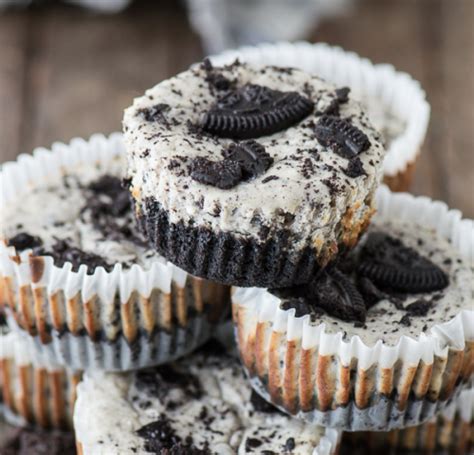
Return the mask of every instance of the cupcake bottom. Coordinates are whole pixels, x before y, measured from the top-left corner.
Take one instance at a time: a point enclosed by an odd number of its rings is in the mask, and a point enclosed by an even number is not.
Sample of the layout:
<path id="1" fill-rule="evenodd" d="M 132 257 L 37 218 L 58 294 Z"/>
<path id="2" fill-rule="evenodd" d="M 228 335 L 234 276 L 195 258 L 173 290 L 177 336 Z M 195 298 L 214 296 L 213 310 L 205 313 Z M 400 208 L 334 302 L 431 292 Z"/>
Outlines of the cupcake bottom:
<path id="1" fill-rule="evenodd" d="M 404 170 L 399 172 L 394 175 L 389 175 L 385 174 L 384 177 L 383 182 L 389 187 L 391 191 L 398 192 L 402 192 L 409 191 L 411 187 L 413 180 L 416 167 L 416 158 L 415 160 L 407 164 Z"/>
<path id="2" fill-rule="evenodd" d="M 340 455 L 361 455 L 378 454 L 382 450 L 388 454 L 395 454 L 399 452 L 417 454 L 422 453 L 428 455 L 434 454 L 461 455 L 472 453 L 474 438 L 474 409 L 474 389 L 472 385 L 470 388 L 462 390 L 457 400 L 452 402 L 446 409 L 422 425 L 386 432 L 367 432 L 347 433 L 343 435 L 342 444 Z"/>
<path id="3" fill-rule="evenodd" d="M 70 368 L 84 370 L 90 368 L 111 371 L 122 371 L 136 369 L 160 364 L 174 360 L 191 352 L 206 341 L 212 333 L 212 326 L 204 316 L 198 316 L 190 318 L 186 327 L 174 327 L 169 330 L 155 329 L 150 336 L 142 332 L 130 343 L 122 334 L 114 340 L 98 339 L 93 340 L 87 333 L 75 335 L 68 331 L 60 332 L 51 330 L 51 341 L 45 345 L 39 336 L 32 336 L 18 326 L 13 317 L 8 317 L 8 322 L 13 331 L 21 331 L 31 348 L 45 355 L 52 360 Z"/>
<path id="4" fill-rule="evenodd" d="M 324 411 L 314 410 L 307 412 L 299 411 L 293 416 L 321 426 L 339 428 L 348 431 L 385 431 L 422 424 L 430 419 L 457 399 L 465 385 L 460 385 L 456 387 L 451 397 L 447 400 L 432 401 L 428 399 L 415 399 L 411 397 L 406 401 L 405 409 L 401 410 L 397 407 L 395 399 L 374 393 L 371 405 L 363 409 L 358 408 L 354 401 L 346 405 L 337 407 L 333 409 Z M 250 377 L 246 369 L 246 373 L 250 378 L 251 385 L 257 393 L 284 412 L 288 412 L 284 407 L 275 404 L 261 379 L 257 377 Z"/>
<path id="5" fill-rule="evenodd" d="M 17 426 L 23 426 L 34 425 L 42 428 L 67 430 L 72 428 L 72 412 L 76 394 L 76 387 L 82 376 L 82 372 L 76 372 L 53 365 L 40 356 L 31 356 L 36 360 L 26 360 L 22 358 L 8 357 L 0 359 L 0 389 L 3 403 L 0 412 L 10 424 Z M 20 339 L 16 342 L 24 344 L 24 340 Z"/>
<path id="6" fill-rule="evenodd" d="M 167 211 L 156 201 L 149 198 L 142 207 L 137 205 L 137 217 L 142 230 L 154 248 L 169 261 L 193 275 L 232 286 L 283 287 L 307 282 L 315 273 L 349 248 L 353 247 L 367 226 L 373 213 L 372 209 L 368 208 L 360 219 L 353 219 L 351 210 L 342 223 L 347 229 L 340 244 L 335 244 L 319 252 L 312 246 L 306 246 L 298 251 L 293 251 L 294 240 L 289 231 L 280 230 L 272 239 L 260 243 L 254 239 L 239 237 L 227 232 L 214 232 L 208 228 L 192 226 L 183 222 L 171 223 Z"/>

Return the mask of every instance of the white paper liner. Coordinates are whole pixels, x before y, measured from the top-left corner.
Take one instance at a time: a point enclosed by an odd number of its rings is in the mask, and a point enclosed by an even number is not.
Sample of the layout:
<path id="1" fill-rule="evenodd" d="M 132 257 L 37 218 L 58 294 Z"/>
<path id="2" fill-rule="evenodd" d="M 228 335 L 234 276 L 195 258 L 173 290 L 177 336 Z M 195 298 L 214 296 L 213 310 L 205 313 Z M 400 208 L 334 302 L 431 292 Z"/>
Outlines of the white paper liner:
<path id="1" fill-rule="evenodd" d="M 187 324 L 179 327 L 174 323 L 166 330 L 157 327 L 150 337 L 139 335 L 132 348 L 123 336 L 112 342 L 107 331 L 116 312 L 115 303 L 117 297 L 122 304 L 139 299 L 147 299 L 156 291 L 169 295 L 173 293 L 175 286 L 182 289 L 191 278 L 187 273 L 165 260 L 156 260 L 147 270 L 136 263 L 129 269 L 124 269 L 121 264 L 116 264 L 110 272 L 99 266 L 92 275 L 88 275 L 86 266 L 82 264 L 77 272 L 72 271 L 72 264 L 67 262 L 61 267 L 55 266 L 52 257 L 42 256 L 44 267 L 40 275 L 35 274 L 30 262 L 31 249 L 17 254 L 14 247 L 9 247 L 0 239 L 0 279 L 8 279 L 18 302 L 21 288 L 34 295 L 35 290 L 42 290 L 48 298 L 59 293 L 66 300 L 79 298 L 81 306 L 90 301 L 98 308 L 101 328 L 106 331 L 106 341 L 94 342 L 87 336 L 52 333 L 53 341 L 46 345 L 36 336 L 35 345 L 56 361 L 73 368 L 86 369 L 90 367 L 114 370 L 123 370 L 158 364 L 182 356 L 210 337 L 210 327 L 205 317 L 189 315 Z M 50 149 L 36 148 L 32 155 L 21 154 L 15 162 L 6 162 L 0 170 L 0 207 L 14 203 L 30 187 L 74 168 L 80 164 L 97 163 L 99 169 L 107 170 L 110 162 L 125 152 L 121 133 L 114 133 L 107 137 L 101 134 L 94 135 L 87 141 L 77 137 L 68 144 L 54 143 Z M 51 316 L 47 310 L 44 314 L 48 324 L 52 325 Z M 12 324 L 13 330 L 19 330 L 18 325 Z M 133 354 L 138 350 L 139 356 Z M 207 314 L 204 308 L 202 315 Z"/>
<path id="2" fill-rule="evenodd" d="M 379 369 L 401 368 L 400 363 L 404 368 L 417 366 L 421 361 L 428 365 L 432 365 L 436 357 L 447 358 L 450 350 L 463 351 L 467 342 L 474 342 L 474 308 L 461 310 L 452 320 L 433 326 L 427 334 L 423 333 L 416 339 L 403 335 L 395 346 L 390 346 L 379 340 L 372 346 L 367 346 L 357 334 L 345 342 L 342 333 L 327 333 L 325 323 L 317 325 L 311 324 L 310 316 L 295 317 L 295 309 L 284 310 L 280 308 L 281 300 L 264 289 L 252 288 L 234 288 L 232 295 L 233 307 L 246 309 L 244 318 L 261 323 L 269 323 L 271 332 L 283 334 L 283 339 L 288 342 L 301 340 L 301 347 L 306 350 L 317 349 L 318 356 L 334 356 L 343 367 L 350 367 L 352 361 L 356 358 L 358 370 L 368 371 L 374 364 Z M 469 265 L 474 265 L 474 220 L 463 219 L 459 210 L 450 210 L 446 204 L 423 197 L 415 197 L 406 193 L 391 193 L 385 185 L 377 191 L 377 218 L 382 221 L 396 219 L 400 221 L 422 220 L 425 227 L 434 229 L 465 257 Z M 315 411 L 311 414 L 299 414 L 319 424 L 343 427 L 350 431 L 366 430 L 372 429 L 378 431 L 418 424 L 429 419 L 437 412 L 444 408 L 448 401 L 443 404 L 437 403 L 416 404 L 417 408 L 411 410 L 404 415 L 394 415 L 389 420 L 390 409 L 382 405 L 381 414 L 365 412 L 357 422 L 354 413 L 351 409 L 332 416 Z M 260 378 L 254 378 L 254 388 L 268 398 L 268 392 L 262 388 Z M 381 419 L 385 419 L 386 427 L 371 427 L 380 424 Z"/>
<path id="3" fill-rule="evenodd" d="M 72 423 L 72 410 L 76 384 L 82 376 L 82 372 L 66 369 L 43 353 L 37 352 L 29 347 L 27 339 L 19 332 L 0 333 L 0 363 L 7 361 L 9 366 L 3 365 L 9 372 L 0 370 L 0 388 L 4 401 L 0 407 L 0 414 L 11 424 L 17 426 L 36 425 L 43 427 L 69 428 Z M 52 383 L 59 379 L 62 383 L 61 390 L 52 390 Z M 6 386 L 10 389 L 8 393 L 15 404 L 7 403 L 6 399 L 7 395 Z M 38 374 L 41 374 L 42 380 L 38 382 Z M 60 418 L 54 415 L 55 411 L 60 414 Z M 30 416 L 28 418 L 20 413 L 26 413 Z M 42 419 L 39 415 L 47 416 Z"/>
<path id="4" fill-rule="evenodd" d="M 56 363 L 75 370 L 101 369 L 101 370 L 118 372 L 138 369 L 170 362 L 188 354 L 207 341 L 215 327 L 208 322 L 205 317 L 197 317 L 190 319 L 189 323 L 185 328 L 179 327 L 170 332 L 159 330 L 153 333 L 151 337 L 147 335 L 141 335 L 130 345 L 125 338 L 120 337 L 113 341 L 94 341 L 87 335 L 73 335 L 69 333 L 55 335 L 50 343 L 44 345 L 38 336 L 30 336 L 19 327 L 13 317 L 8 317 L 8 323 L 12 330 L 20 332 L 27 342 L 30 351 L 38 354 L 51 363 Z"/>
<path id="5" fill-rule="evenodd" d="M 388 447 L 412 453 L 419 451 L 423 453 L 442 453 L 462 454 L 467 453 L 474 437 L 472 430 L 474 426 L 474 383 L 460 392 L 458 397 L 449 404 L 438 414 L 424 424 L 390 432 L 377 432 L 347 433 L 343 435 L 342 446 L 348 450 L 352 447 L 366 447 L 371 453 Z"/>
<path id="6" fill-rule="evenodd" d="M 426 95 L 419 83 L 406 73 L 397 71 L 391 64 L 374 64 L 369 60 L 354 53 L 345 51 L 341 47 L 330 46 L 324 43 L 311 44 L 306 42 L 280 42 L 273 44 L 263 44 L 231 50 L 210 57 L 213 64 L 220 65 L 231 63 L 237 58 L 247 62 L 297 68 L 313 73 L 339 86 L 349 86 L 353 95 L 360 100 L 376 99 L 384 109 L 405 124 L 403 132 L 391 142 L 384 163 L 384 173 L 388 176 L 394 176 L 406 170 L 408 165 L 415 161 L 425 138 L 430 115 L 430 107 L 426 99 Z"/>

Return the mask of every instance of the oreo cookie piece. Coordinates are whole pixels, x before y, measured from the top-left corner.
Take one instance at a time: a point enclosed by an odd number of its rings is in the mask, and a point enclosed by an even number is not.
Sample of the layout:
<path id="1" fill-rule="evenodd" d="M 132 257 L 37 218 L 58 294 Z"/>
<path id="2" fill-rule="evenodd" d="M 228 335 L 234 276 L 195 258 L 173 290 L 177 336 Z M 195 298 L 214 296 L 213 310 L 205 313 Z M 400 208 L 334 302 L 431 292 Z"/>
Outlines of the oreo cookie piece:
<path id="1" fill-rule="evenodd" d="M 235 161 L 228 160 L 216 161 L 212 161 L 206 158 L 199 157 L 193 160 L 191 170 L 191 178 L 195 181 L 222 189 L 230 189 L 234 187 L 244 179 L 241 164 Z"/>
<path id="2" fill-rule="evenodd" d="M 358 270 L 361 275 L 367 277 L 379 288 L 390 291 L 409 293 L 431 292 L 443 289 L 449 285 L 449 278 L 439 267 L 428 259 L 420 255 L 417 251 L 404 245 L 402 241 L 380 232 L 376 232 L 369 235 L 366 244 L 362 247 L 360 262 Z"/>
<path id="3" fill-rule="evenodd" d="M 144 426 L 137 430 L 137 434 L 144 439 L 144 449 L 148 452 L 157 454 L 190 455 L 210 455 L 210 451 L 206 449 L 199 449 L 194 446 L 191 439 L 182 440 L 175 432 L 166 416 L 162 414 L 159 419 Z"/>
<path id="4" fill-rule="evenodd" d="M 193 160 L 191 170 L 191 178 L 199 182 L 222 189 L 229 189 L 234 187 L 241 182 L 255 177 L 267 171 L 273 162 L 273 158 L 265 151 L 265 147 L 253 140 L 231 144 L 228 149 L 223 151 L 224 160 L 220 161 L 212 161 L 202 157 L 199 157 Z"/>
<path id="5" fill-rule="evenodd" d="M 284 311 L 294 307 L 296 312 L 294 316 L 299 317 L 309 314 L 317 316 L 325 313 L 345 321 L 353 322 L 355 321 L 365 323 L 367 307 L 362 296 L 357 287 L 350 277 L 335 267 L 330 267 L 319 273 L 310 283 L 291 288 L 271 291 L 276 295 L 285 299 L 281 307 Z"/>
<path id="6" fill-rule="evenodd" d="M 253 140 L 236 143 L 232 143 L 223 153 L 224 158 L 238 163 L 241 165 L 243 177 L 247 179 L 255 177 L 267 171 L 273 163 L 273 159 L 265 150 L 264 146 Z"/>
<path id="7" fill-rule="evenodd" d="M 346 87 L 343 87 L 335 90 L 335 97 L 330 103 L 327 108 L 322 111 L 318 111 L 316 114 L 317 116 L 326 114 L 327 115 L 340 116 L 340 105 L 349 102 L 349 96 L 350 88 Z"/>
<path id="8" fill-rule="evenodd" d="M 154 122 L 159 121 L 157 122 L 167 123 L 167 120 L 164 114 L 171 107 L 167 104 L 164 103 L 160 103 L 153 106 L 145 108 L 139 109 L 137 112 L 137 114 L 142 116 L 146 121 L 150 122 Z"/>
<path id="9" fill-rule="evenodd" d="M 349 277 L 339 270 L 335 268 L 329 271 L 325 271 L 315 280 L 308 287 L 310 294 L 315 300 L 317 306 L 323 309 L 330 315 L 338 318 L 344 321 L 352 322 L 354 321 L 365 322 L 367 310 L 363 297 Z"/>
<path id="10" fill-rule="evenodd" d="M 367 175 L 363 166 L 362 162 L 358 156 L 353 157 L 355 158 L 350 159 L 346 169 L 343 169 L 343 171 L 347 176 L 352 178 L 356 178 L 363 175 Z"/>
<path id="11" fill-rule="evenodd" d="M 39 247 L 43 244 L 42 239 L 36 236 L 33 236 L 25 232 L 21 232 L 10 238 L 7 242 L 8 246 L 13 246 L 18 253 L 27 249 L 33 249 Z"/>
<path id="12" fill-rule="evenodd" d="M 353 125 L 347 120 L 331 115 L 323 115 L 315 126 L 314 131 L 317 139 L 320 144 L 326 147 L 330 147 L 334 152 L 343 157 L 350 159 L 369 149 L 371 144 L 368 138 L 363 132 Z"/>
<path id="13" fill-rule="evenodd" d="M 202 126 L 205 131 L 220 137 L 239 139 L 249 139 L 272 134 L 285 129 L 299 122 L 313 111 L 314 103 L 309 99 L 296 92 L 284 92 L 253 84 L 247 84 L 242 87 L 229 93 L 218 101 L 203 117 Z"/>
<path id="14" fill-rule="evenodd" d="M 71 246 L 66 240 L 57 240 L 55 244 L 52 247 L 52 251 L 45 251 L 43 248 L 36 250 L 34 254 L 52 256 L 54 260 L 54 264 L 58 267 L 62 267 L 66 262 L 70 262 L 72 265 L 72 271 L 78 272 L 79 268 L 83 264 L 87 266 L 87 274 L 92 275 L 97 267 L 102 267 L 109 272 L 114 268 L 102 257 L 93 253 L 86 252 L 76 247 Z"/>

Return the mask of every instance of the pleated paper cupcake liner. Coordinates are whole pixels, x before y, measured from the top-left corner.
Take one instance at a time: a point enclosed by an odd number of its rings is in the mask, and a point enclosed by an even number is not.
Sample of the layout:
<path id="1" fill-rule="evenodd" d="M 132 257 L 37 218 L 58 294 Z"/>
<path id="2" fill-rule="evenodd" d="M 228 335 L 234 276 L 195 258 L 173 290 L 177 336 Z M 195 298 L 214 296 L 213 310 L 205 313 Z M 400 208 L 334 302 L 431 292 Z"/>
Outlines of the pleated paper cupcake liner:
<path id="1" fill-rule="evenodd" d="M 44 356 L 30 350 L 25 339 L 18 333 L 0 334 L 0 387 L 3 403 L 2 413 L 7 421 L 17 426 L 34 425 L 44 428 L 67 430 L 72 429 L 72 417 L 77 385 L 80 381 L 82 376 L 82 372 L 67 369 L 51 361 Z"/>
<path id="2" fill-rule="evenodd" d="M 402 335 L 395 346 L 388 345 L 380 340 L 372 346 L 367 346 L 357 335 L 345 340 L 342 332 L 334 333 L 327 332 L 325 324 L 312 324 L 309 315 L 296 318 L 294 309 L 284 310 L 280 308 L 280 299 L 263 289 L 253 288 L 249 289 L 237 288 L 233 293 L 233 314 L 241 358 L 256 389 L 273 403 L 290 413 L 320 425 L 328 425 L 351 431 L 371 430 L 383 431 L 421 424 L 448 405 L 474 372 L 474 311 L 464 308 L 453 319 L 434 326 L 426 333 L 421 333 L 417 339 Z M 460 212 L 448 209 L 445 204 L 405 194 L 392 194 L 385 186 L 378 191 L 378 220 L 422 220 L 426 227 L 432 227 L 472 264 L 474 241 L 474 221 L 461 218 Z"/>
<path id="3" fill-rule="evenodd" d="M 407 191 L 411 184 L 416 162 L 425 138 L 430 115 L 430 107 L 426 99 L 426 95 L 419 83 L 406 73 L 397 71 L 391 64 L 374 64 L 369 60 L 354 53 L 322 43 L 312 44 L 304 42 L 291 43 L 286 42 L 243 47 L 236 50 L 230 50 L 211 57 L 212 62 L 217 65 L 232 63 L 236 58 L 256 64 L 296 67 L 318 75 L 322 78 L 341 86 L 351 87 L 351 94 L 363 104 L 372 122 L 382 130 L 390 130 L 390 123 L 395 125 L 396 131 L 389 133 L 393 136 L 388 144 L 388 149 L 384 164 L 385 183 L 394 191 Z"/>
<path id="4" fill-rule="evenodd" d="M 17 254 L 13 247 L 0 240 L 0 294 L 11 318 L 15 321 L 14 330 L 20 330 L 35 339 L 35 344 L 46 351 L 58 362 L 81 369 L 94 368 L 121 370 L 158 364 L 185 354 L 210 337 L 212 329 L 228 311 L 227 288 L 193 277 L 159 257 L 147 268 L 134 264 L 128 269 L 117 263 L 110 272 L 98 266 L 92 275 L 88 275 L 86 265 L 81 265 L 77 271 L 73 271 L 71 262 L 58 267 L 50 256 L 33 256 L 31 249 Z M 124 151 L 121 134 L 114 134 L 109 137 L 94 134 L 89 141 L 74 139 L 68 144 L 54 143 L 51 150 L 37 149 L 32 155 L 21 155 L 16 162 L 3 164 L 0 174 L 0 205 L 21 203 L 21 197 L 27 189 L 68 172 L 74 172 L 75 167 L 93 164 L 105 173 L 120 157 Z"/>
<path id="5" fill-rule="evenodd" d="M 408 451 L 412 453 L 434 454 L 443 453 L 450 455 L 464 455 L 472 452 L 474 445 L 474 384 L 470 384 L 467 389 L 463 389 L 456 400 L 452 401 L 444 410 L 424 424 L 400 430 L 396 430 L 389 432 L 371 432 L 347 433 L 343 435 L 343 453 L 358 453 L 377 454 L 382 448 L 387 455 L 401 451 Z"/>

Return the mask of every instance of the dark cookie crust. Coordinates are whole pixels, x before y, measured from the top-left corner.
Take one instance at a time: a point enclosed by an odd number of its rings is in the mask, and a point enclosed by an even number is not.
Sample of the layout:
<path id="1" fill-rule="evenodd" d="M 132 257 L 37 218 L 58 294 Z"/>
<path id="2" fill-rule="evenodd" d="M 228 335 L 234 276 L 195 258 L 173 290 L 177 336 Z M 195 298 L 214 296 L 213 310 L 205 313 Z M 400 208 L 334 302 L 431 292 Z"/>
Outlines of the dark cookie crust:
<path id="1" fill-rule="evenodd" d="M 315 273 L 332 260 L 345 248 L 341 244 L 332 258 L 324 258 L 322 263 L 317 263 L 318 252 L 310 247 L 306 247 L 290 256 L 293 240 L 289 233 L 283 230 L 275 234 L 272 239 L 258 242 L 254 239 L 239 238 L 229 233 L 216 233 L 207 228 L 197 227 L 181 222 L 175 224 L 170 222 L 167 211 L 163 209 L 160 203 L 152 198 L 144 200 L 145 206 L 136 211 L 140 227 L 152 246 L 169 261 L 193 275 L 229 285 L 253 287 L 285 287 L 308 282 Z"/>

